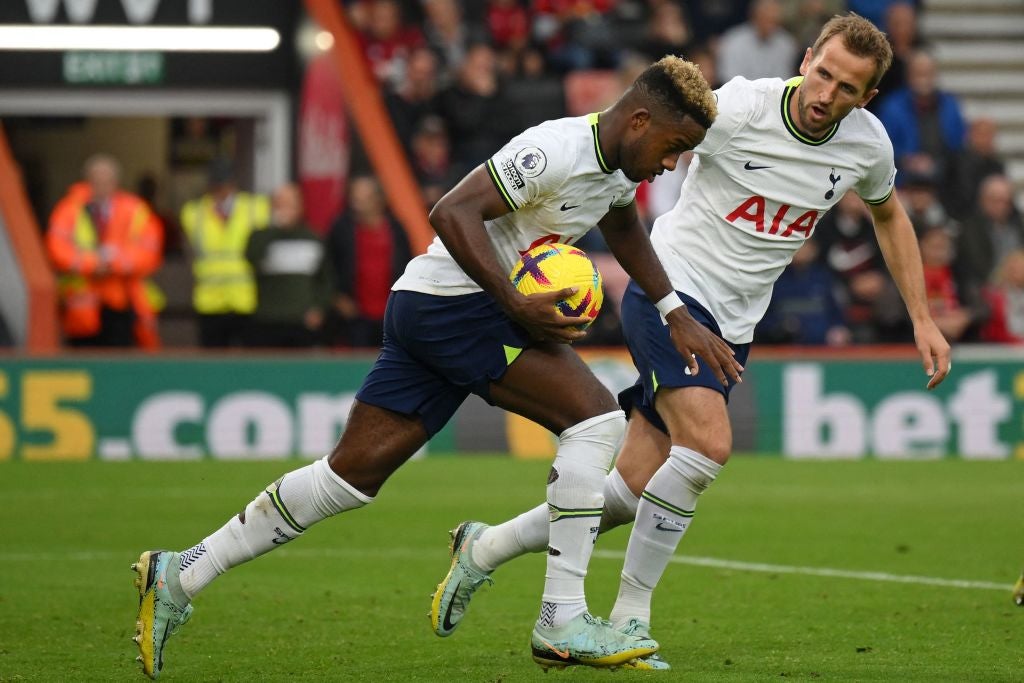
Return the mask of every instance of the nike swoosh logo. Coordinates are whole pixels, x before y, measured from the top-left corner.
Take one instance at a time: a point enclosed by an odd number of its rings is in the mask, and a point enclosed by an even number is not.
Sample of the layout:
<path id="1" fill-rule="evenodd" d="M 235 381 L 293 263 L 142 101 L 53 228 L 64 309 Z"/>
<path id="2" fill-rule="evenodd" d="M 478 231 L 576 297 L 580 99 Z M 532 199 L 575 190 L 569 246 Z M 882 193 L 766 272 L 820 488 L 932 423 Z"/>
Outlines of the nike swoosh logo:
<path id="1" fill-rule="evenodd" d="M 760 170 L 765 169 L 772 168 L 772 166 L 755 166 L 749 161 L 747 161 L 744 166 L 744 170 Z"/>
<path id="2" fill-rule="evenodd" d="M 669 526 L 663 526 L 663 522 L 658 522 L 655 528 L 663 531 L 676 532 L 681 533 L 683 529 Z"/>
<path id="3" fill-rule="evenodd" d="M 443 628 L 447 631 L 449 631 L 455 628 L 455 624 L 451 622 L 450 617 L 454 605 L 455 597 L 461 585 L 461 580 L 460 583 L 456 585 L 454 592 L 453 590 L 452 598 L 449 602 L 446 612 L 443 616 L 442 623 Z"/>
<path id="4" fill-rule="evenodd" d="M 568 648 L 567 647 L 564 651 L 560 650 L 546 641 L 542 640 L 540 641 L 550 650 L 563 659 L 569 659 L 570 655 Z"/>
<path id="5" fill-rule="evenodd" d="M 571 206 L 566 203 L 563 203 L 560 208 L 561 211 L 567 211 L 572 209 L 579 208 L 580 205 L 573 205 Z"/>

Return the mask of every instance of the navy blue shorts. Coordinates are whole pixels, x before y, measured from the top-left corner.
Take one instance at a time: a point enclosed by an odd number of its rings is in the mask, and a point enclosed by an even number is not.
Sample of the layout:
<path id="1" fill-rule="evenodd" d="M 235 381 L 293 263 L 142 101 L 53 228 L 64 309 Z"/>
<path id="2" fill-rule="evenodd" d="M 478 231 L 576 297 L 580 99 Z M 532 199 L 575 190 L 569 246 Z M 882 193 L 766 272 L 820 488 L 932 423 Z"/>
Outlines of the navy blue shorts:
<path id="1" fill-rule="evenodd" d="M 666 324 L 655 306 L 635 282 L 631 281 L 624 294 L 621 309 L 623 333 L 632 358 L 640 376 L 635 385 L 619 393 L 619 404 L 627 415 L 635 408 L 660 430 L 667 433 L 667 427 L 654 408 L 654 395 L 659 387 L 706 387 L 721 392 L 727 401 L 734 383 L 730 378 L 728 386 L 722 385 L 698 355 L 697 360 L 701 370 L 695 375 L 691 375 L 687 364 L 673 344 Z M 692 318 L 721 337 L 719 325 L 708 311 L 688 295 L 678 292 Z M 735 351 L 735 359 L 745 366 L 751 344 L 727 344 Z"/>
<path id="2" fill-rule="evenodd" d="M 383 348 L 356 395 L 359 401 L 396 412 L 420 417 L 429 435 L 433 436 L 445 425 L 468 395 L 474 393 L 489 401 L 489 384 L 502 377 L 509 365 L 531 342 L 530 334 L 507 316 L 490 295 L 483 292 L 456 296 L 439 296 L 410 291 L 392 291 L 385 314 Z"/>

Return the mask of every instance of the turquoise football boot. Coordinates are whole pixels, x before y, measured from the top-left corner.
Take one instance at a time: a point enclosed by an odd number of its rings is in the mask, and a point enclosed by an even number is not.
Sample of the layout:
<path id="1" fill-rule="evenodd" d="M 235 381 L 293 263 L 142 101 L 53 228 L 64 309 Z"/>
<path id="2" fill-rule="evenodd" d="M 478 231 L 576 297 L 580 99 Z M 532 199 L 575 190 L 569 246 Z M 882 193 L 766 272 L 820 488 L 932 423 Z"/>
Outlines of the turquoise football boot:
<path id="1" fill-rule="evenodd" d="M 655 653 L 650 655 L 636 659 L 623 665 L 623 668 L 642 670 L 671 670 L 670 664 L 662 659 L 659 653 Z M 622 633 L 643 638 L 650 638 L 650 630 L 649 625 L 635 618 L 631 618 L 626 624 L 619 629 Z"/>
<path id="2" fill-rule="evenodd" d="M 655 653 L 659 646 L 654 640 L 625 634 L 615 629 L 609 621 L 584 613 L 558 628 L 535 625 L 532 635 L 531 644 L 533 658 L 545 671 L 550 668 L 563 669 L 568 666 L 577 665 L 605 668 L 616 668 L 638 659 Z"/>
<path id="3" fill-rule="evenodd" d="M 167 583 L 167 570 L 178 571 L 179 553 L 164 550 L 144 551 L 137 562 L 130 566 L 137 574 L 134 584 L 139 593 L 139 604 L 134 641 L 139 646 L 140 654 L 136 659 L 142 663 L 143 672 L 152 679 L 157 678 L 163 666 L 163 649 L 169 637 L 177 632 L 189 619 L 192 613 L 192 606 L 188 604 L 181 606 L 177 605 L 172 598 Z"/>
<path id="4" fill-rule="evenodd" d="M 429 615 L 431 626 L 437 636 L 446 637 L 453 633 L 464 616 L 474 592 L 485 582 L 493 584 L 490 573 L 481 569 L 474 564 L 471 558 L 471 548 L 488 525 L 475 521 L 465 521 L 450 532 L 451 542 L 449 547 L 451 555 L 450 571 L 438 586 L 432 597 L 431 609 Z"/>

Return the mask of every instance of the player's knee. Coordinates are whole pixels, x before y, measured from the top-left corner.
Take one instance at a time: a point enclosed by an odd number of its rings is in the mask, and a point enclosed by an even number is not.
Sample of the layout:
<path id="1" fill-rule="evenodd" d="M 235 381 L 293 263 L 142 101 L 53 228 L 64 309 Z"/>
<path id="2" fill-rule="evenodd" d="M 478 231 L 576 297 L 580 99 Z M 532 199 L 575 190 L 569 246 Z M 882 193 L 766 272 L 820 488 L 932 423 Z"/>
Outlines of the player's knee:
<path id="1" fill-rule="evenodd" d="M 607 460 L 606 471 L 619 447 L 625 434 L 626 420 L 624 412 L 619 409 L 587 419 L 563 431 L 559 436 L 559 455 L 566 458 L 590 461 L 598 453 L 602 461 Z"/>
<path id="2" fill-rule="evenodd" d="M 730 437 L 718 435 L 708 435 L 699 451 L 699 452 L 707 458 L 720 465 L 724 465 L 728 460 L 730 456 L 732 448 L 732 441 Z"/>
<path id="3" fill-rule="evenodd" d="M 380 489 L 393 470 L 380 467 L 378 463 L 372 459 L 345 457 L 343 449 L 336 447 L 328 459 L 328 464 L 333 472 L 350 486 L 360 493 L 371 498 L 377 495 Z"/>
<path id="4" fill-rule="evenodd" d="M 361 494 L 372 499 L 377 495 L 387 478 L 387 474 L 371 470 L 351 469 L 343 468 L 340 472 L 336 469 L 334 470 L 336 474 L 353 488 Z"/>

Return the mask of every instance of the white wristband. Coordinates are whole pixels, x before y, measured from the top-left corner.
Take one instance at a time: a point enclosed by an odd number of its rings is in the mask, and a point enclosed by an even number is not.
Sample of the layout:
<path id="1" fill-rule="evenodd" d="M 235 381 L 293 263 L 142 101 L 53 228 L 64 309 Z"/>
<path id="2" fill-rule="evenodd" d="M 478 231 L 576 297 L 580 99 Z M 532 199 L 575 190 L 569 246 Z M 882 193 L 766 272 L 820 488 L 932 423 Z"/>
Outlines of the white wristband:
<path id="1" fill-rule="evenodd" d="M 685 305 L 676 292 L 674 291 L 660 300 L 655 304 L 660 314 L 665 318 L 672 311 Z"/>

